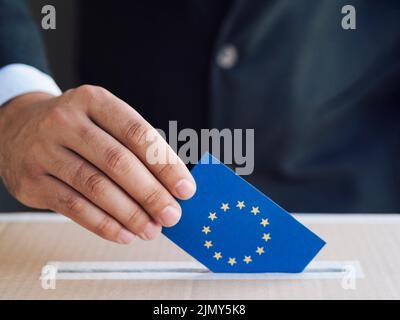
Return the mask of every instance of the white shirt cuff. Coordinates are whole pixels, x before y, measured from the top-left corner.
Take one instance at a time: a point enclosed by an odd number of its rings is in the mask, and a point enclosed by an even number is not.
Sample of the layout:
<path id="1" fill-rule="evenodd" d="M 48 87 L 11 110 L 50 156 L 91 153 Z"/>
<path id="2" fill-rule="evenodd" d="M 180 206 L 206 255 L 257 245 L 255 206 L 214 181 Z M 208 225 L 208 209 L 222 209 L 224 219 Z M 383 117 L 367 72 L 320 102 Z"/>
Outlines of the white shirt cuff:
<path id="1" fill-rule="evenodd" d="M 20 95 L 32 92 L 41 92 L 51 94 L 57 96 L 61 94 L 62 92 L 55 82 L 50 76 L 31 66 L 22 64 L 10 64 L 0 69 L 0 107 L 7 102 Z"/>

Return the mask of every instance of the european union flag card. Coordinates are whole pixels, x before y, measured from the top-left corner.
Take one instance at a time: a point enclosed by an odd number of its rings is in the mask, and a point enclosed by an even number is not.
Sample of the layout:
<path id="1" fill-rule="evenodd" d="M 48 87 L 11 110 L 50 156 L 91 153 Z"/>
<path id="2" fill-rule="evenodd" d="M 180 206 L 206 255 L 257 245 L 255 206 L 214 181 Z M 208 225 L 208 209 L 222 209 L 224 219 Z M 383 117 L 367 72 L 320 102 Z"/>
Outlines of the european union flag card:
<path id="1" fill-rule="evenodd" d="M 309 263 L 326 243 L 291 216 L 291 215 L 224 165 L 207 153 L 196 167 L 191 171 L 197 183 L 197 193 L 192 199 L 180 202 L 183 212 L 181 220 L 175 227 L 164 229 L 164 234 L 170 239 L 213 272 L 230 273 L 259 273 L 274 272 L 293 273 L 302 272 Z"/>

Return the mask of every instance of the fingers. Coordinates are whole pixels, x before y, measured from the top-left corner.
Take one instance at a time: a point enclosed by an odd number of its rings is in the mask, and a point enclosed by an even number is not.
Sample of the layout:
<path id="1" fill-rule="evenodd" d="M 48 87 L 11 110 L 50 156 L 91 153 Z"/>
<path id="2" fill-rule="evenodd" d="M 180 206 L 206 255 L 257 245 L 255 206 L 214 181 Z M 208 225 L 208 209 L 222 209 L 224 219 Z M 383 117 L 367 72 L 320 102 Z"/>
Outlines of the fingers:
<path id="1" fill-rule="evenodd" d="M 42 191 L 41 197 L 47 198 L 47 204 L 49 209 L 60 213 L 68 217 L 90 231 L 105 239 L 121 244 L 128 244 L 136 237 L 130 232 L 121 226 L 121 224 L 91 203 L 78 193 L 68 186 L 54 178 L 49 176 L 43 178 L 44 180 L 42 184 L 46 186 Z"/>
<path id="2" fill-rule="evenodd" d="M 110 178 L 140 204 L 140 205 L 155 221 L 164 226 L 169 227 L 174 225 L 179 221 L 181 214 L 181 208 L 177 202 L 163 185 L 159 182 L 139 159 L 125 147 L 110 135 L 89 121 L 78 133 L 70 133 L 69 141 L 65 141 L 66 147 L 72 150 L 93 164 Z"/>
<path id="3" fill-rule="evenodd" d="M 196 185 L 192 176 L 189 171 L 181 160 L 167 143 L 161 136 L 142 116 L 126 103 L 109 93 L 104 93 L 103 101 L 89 104 L 88 112 L 90 117 L 101 127 L 108 132 L 135 154 L 147 167 L 160 182 L 176 197 L 182 199 L 188 199 L 192 197 L 196 190 Z M 154 154 L 150 150 L 157 150 L 159 154 L 162 153 L 161 157 L 154 159 Z M 149 148 L 151 144 L 152 149 Z"/>
<path id="4" fill-rule="evenodd" d="M 155 223 L 143 209 L 139 205 L 104 174 L 95 167 L 69 150 L 60 147 L 52 159 L 63 159 L 59 161 L 53 161 L 47 164 L 48 169 L 50 174 L 55 177 L 64 182 L 84 196 L 95 205 L 103 210 L 122 224 L 129 231 L 145 240 L 151 240 L 157 237 L 161 231 L 160 225 Z"/>

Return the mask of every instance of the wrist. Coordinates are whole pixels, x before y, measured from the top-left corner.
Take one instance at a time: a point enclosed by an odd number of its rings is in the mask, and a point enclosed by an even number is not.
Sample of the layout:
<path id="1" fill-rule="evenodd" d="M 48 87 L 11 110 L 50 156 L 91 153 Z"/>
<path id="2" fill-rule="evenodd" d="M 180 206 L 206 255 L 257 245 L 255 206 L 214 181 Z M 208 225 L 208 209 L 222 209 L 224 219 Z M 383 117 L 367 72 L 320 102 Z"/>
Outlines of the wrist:
<path id="1" fill-rule="evenodd" d="M 41 101 L 50 99 L 55 97 L 56 96 L 47 93 L 37 92 L 30 92 L 32 93 L 28 93 L 17 96 L 5 103 L 0 109 L 4 109 L 11 108 L 14 106 L 19 106 L 29 104 L 33 104 Z"/>

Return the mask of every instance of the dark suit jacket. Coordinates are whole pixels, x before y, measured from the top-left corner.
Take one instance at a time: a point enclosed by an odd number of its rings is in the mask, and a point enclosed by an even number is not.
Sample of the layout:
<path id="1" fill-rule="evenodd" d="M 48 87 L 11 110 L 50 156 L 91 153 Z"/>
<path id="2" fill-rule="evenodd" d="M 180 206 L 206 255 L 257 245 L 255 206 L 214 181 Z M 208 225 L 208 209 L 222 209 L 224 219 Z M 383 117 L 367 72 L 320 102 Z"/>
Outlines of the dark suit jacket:
<path id="1" fill-rule="evenodd" d="M 400 113 L 399 109 L 400 93 L 400 1 L 352 0 L 351 4 L 357 8 L 357 30 L 343 30 L 341 26 L 341 9 L 349 1 L 337 0 L 243 0 L 221 1 L 208 0 L 146 1 L 81 1 L 81 81 L 104 86 L 131 104 L 157 127 L 166 128 L 169 120 L 178 120 L 180 128 L 256 128 L 255 173 L 248 179 L 290 211 L 331 212 L 400 212 Z M 37 34 L 33 30 L 23 7 L 13 0 L 1 0 L 0 65 L 16 61 L 27 63 L 46 68 Z M 238 49 L 238 63 L 229 70 L 220 68 L 214 60 L 225 44 L 233 44 Z"/>
<path id="2" fill-rule="evenodd" d="M 13 63 L 22 63 L 34 66 L 43 71 L 48 72 L 48 69 L 42 43 L 38 30 L 32 20 L 25 0 L 0 0 L 0 67 Z"/>

